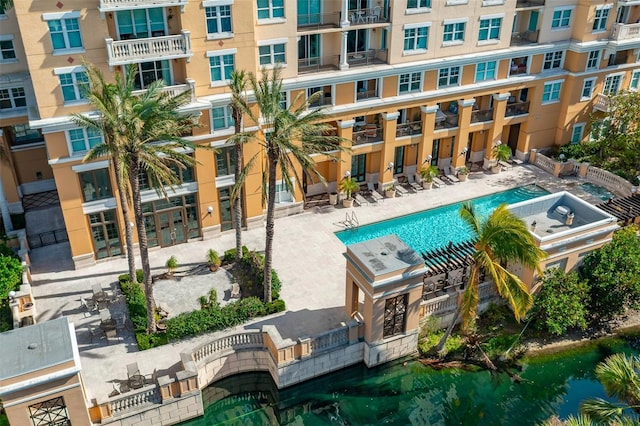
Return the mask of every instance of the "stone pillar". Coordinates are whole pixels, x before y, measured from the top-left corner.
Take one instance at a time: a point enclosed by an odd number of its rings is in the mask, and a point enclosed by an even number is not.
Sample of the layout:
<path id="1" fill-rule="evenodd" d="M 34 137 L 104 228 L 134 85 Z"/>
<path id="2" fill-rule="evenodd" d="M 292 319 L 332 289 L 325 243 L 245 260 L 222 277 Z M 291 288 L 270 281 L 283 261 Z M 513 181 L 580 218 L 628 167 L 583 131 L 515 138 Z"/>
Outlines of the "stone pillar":
<path id="1" fill-rule="evenodd" d="M 175 373 L 179 384 L 180 396 L 184 395 L 193 391 L 197 391 L 198 387 L 197 372 L 193 371 L 182 370 Z"/>
<path id="2" fill-rule="evenodd" d="M 590 164 L 586 162 L 584 162 L 580 164 L 578 172 L 578 177 L 583 178 L 585 178 L 587 174 Z"/>
<path id="3" fill-rule="evenodd" d="M 453 149 L 453 156 L 451 164 L 451 167 L 457 168 L 465 165 L 465 154 L 462 153 L 463 148 L 467 146 L 472 109 L 476 99 L 472 98 L 471 99 L 459 100 L 458 103 L 459 108 L 458 121 L 459 131 Z"/>
<path id="4" fill-rule="evenodd" d="M 348 18 L 348 0 L 341 0 L 341 15 L 340 24 L 341 28 L 349 27 L 350 26 L 350 22 Z"/>
<path id="5" fill-rule="evenodd" d="M 383 126 L 383 149 L 381 153 L 381 158 L 379 166 L 379 188 L 383 189 L 394 181 L 393 174 L 393 169 L 389 170 L 389 165 L 394 162 L 396 132 L 397 126 L 397 118 L 400 116 L 398 111 L 390 113 L 381 113 L 381 116 L 384 121 Z"/>
<path id="6" fill-rule="evenodd" d="M 435 114 L 438 109 L 438 105 L 434 105 L 430 106 L 420 106 L 421 114 L 422 137 L 418 151 L 419 163 L 417 173 L 421 167 L 420 164 L 425 165 L 427 157 L 432 154 L 433 140 L 433 133 L 435 126 Z"/>
<path id="7" fill-rule="evenodd" d="M 353 128 L 355 121 L 353 120 L 337 120 L 338 130 L 338 136 L 345 139 L 340 143 L 346 150 L 338 152 L 338 166 L 336 170 L 336 185 L 345 176 L 345 172 L 351 171 L 351 163 L 353 140 L 352 141 L 353 132 Z"/>
<path id="8" fill-rule="evenodd" d="M 347 43 L 348 33 L 349 32 L 346 31 L 342 32 L 341 45 L 341 49 L 339 69 L 341 70 L 345 70 L 349 68 L 348 60 L 347 47 Z"/>
<path id="9" fill-rule="evenodd" d="M 493 165 L 497 163 L 496 162 L 492 154 L 492 149 L 501 138 L 505 119 L 506 105 L 510 96 L 509 92 L 499 94 L 494 94 L 493 97 L 494 101 L 493 106 L 493 126 L 486 132 L 488 133 L 485 146 L 485 155 L 483 168 L 488 169 Z"/>
<path id="10" fill-rule="evenodd" d="M 166 375 L 157 378 L 158 385 L 161 399 L 163 403 L 168 400 L 173 399 L 173 395 L 172 391 L 171 386 L 174 380 Z"/>

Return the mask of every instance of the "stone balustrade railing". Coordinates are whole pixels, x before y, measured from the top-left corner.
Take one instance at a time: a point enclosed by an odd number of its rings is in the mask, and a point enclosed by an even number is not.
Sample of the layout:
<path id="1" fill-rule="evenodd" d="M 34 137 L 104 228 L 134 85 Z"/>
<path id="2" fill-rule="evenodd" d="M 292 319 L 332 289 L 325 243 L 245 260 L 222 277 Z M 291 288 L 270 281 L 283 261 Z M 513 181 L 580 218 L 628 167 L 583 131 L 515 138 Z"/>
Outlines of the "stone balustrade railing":
<path id="1" fill-rule="evenodd" d="M 134 7 L 142 7 L 146 8 L 151 7 L 160 7 L 179 6 L 184 7 L 188 2 L 188 0 L 100 0 L 99 7 L 100 12 L 104 12 L 127 9 Z"/>
<path id="2" fill-rule="evenodd" d="M 620 193 L 625 196 L 631 195 L 633 186 L 630 182 L 614 174 L 602 169 L 590 165 L 587 169 L 585 177 L 587 181 L 605 188 L 610 191 Z"/>
<path id="3" fill-rule="evenodd" d="M 108 412 L 113 416 L 120 416 L 129 412 L 138 410 L 152 404 L 161 404 L 161 399 L 159 390 L 155 383 L 153 385 L 149 385 L 137 390 L 123 394 L 113 398 L 108 401 Z"/>
<path id="4" fill-rule="evenodd" d="M 311 338 L 310 343 L 310 347 L 311 353 L 316 353 L 322 351 L 331 349 L 349 343 L 349 331 L 347 325 L 338 329 L 331 330 Z"/>
<path id="5" fill-rule="evenodd" d="M 557 162 L 550 158 L 538 152 L 537 151 L 531 160 L 529 161 L 534 163 L 533 164 L 545 171 L 554 175 L 559 176 L 555 174 L 556 170 L 556 164 Z M 559 175 L 559 170 L 558 173 Z"/>
<path id="6" fill-rule="evenodd" d="M 263 331 L 259 330 L 246 330 L 241 333 L 229 335 L 206 343 L 198 347 L 192 351 L 193 360 L 197 363 L 205 359 L 214 354 L 218 354 L 229 350 L 244 349 L 264 349 Z"/>
<path id="7" fill-rule="evenodd" d="M 616 23 L 613 28 L 611 34 L 610 39 L 618 41 L 625 40 L 636 39 L 640 37 L 640 23 L 626 24 L 620 23 Z"/>
<path id="8" fill-rule="evenodd" d="M 190 37 L 190 31 L 182 30 L 181 34 L 129 40 L 114 40 L 110 38 L 106 39 L 108 59 L 109 66 L 123 65 L 144 60 L 161 59 L 169 59 L 185 57 L 189 57 L 193 55 L 191 48 Z"/>

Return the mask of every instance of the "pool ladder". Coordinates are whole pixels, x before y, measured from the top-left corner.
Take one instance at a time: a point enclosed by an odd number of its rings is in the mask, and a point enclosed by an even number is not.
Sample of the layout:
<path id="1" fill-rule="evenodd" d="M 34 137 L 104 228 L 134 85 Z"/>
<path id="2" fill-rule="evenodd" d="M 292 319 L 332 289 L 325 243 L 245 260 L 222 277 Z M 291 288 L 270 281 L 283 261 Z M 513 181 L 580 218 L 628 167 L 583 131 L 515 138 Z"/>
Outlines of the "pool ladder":
<path id="1" fill-rule="evenodd" d="M 346 213 L 344 224 L 346 229 L 355 230 L 357 230 L 359 226 L 359 222 L 355 213 L 355 211 L 352 211 L 350 216 L 349 212 Z"/>

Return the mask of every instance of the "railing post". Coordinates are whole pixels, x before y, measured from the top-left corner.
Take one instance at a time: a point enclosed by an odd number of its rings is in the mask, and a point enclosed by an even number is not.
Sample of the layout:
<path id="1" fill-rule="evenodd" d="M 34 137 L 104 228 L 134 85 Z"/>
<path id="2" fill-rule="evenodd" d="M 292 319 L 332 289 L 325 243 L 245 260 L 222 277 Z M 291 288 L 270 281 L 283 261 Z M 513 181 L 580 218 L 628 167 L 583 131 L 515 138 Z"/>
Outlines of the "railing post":
<path id="1" fill-rule="evenodd" d="M 174 380 L 166 375 L 157 378 L 160 396 L 162 403 L 173 398 L 174 397 L 172 392 L 171 385 Z"/>
<path id="2" fill-rule="evenodd" d="M 358 321 L 354 320 L 349 320 L 346 324 L 348 328 L 348 338 L 349 344 L 353 344 L 357 342 L 359 338 L 359 330 L 360 324 Z"/>
<path id="3" fill-rule="evenodd" d="M 579 165 L 578 176 L 580 178 L 585 178 L 587 175 L 590 165 L 589 163 L 585 162 L 584 162 Z"/>
<path id="4" fill-rule="evenodd" d="M 530 149 L 530 154 L 529 161 L 531 164 L 535 164 L 535 160 L 537 153 L 537 149 Z"/>
<path id="5" fill-rule="evenodd" d="M 184 395 L 198 389 L 197 372 L 193 371 L 182 370 L 176 373 L 176 377 L 178 381 L 180 393 L 180 396 Z"/>
<path id="6" fill-rule="evenodd" d="M 106 38 L 108 39 L 105 39 L 107 47 L 108 61 L 106 62 L 110 63 L 112 62 L 114 58 L 113 51 L 113 41 L 115 41 L 111 38 Z"/>

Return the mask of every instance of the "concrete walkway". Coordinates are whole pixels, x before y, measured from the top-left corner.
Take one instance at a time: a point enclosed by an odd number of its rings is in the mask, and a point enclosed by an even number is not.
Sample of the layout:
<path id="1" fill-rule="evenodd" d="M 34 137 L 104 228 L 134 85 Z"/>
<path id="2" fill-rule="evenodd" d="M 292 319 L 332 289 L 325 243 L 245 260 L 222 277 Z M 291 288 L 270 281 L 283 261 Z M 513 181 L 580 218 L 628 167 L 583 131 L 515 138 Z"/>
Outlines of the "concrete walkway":
<path id="1" fill-rule="evenodd" d="M 314 208 L 297 215 L 275 220 L 274 264 L 283 284 L 281 295 L 287 306 L 287 312 L 260 319 L 238 328 L 258 328 L 265 324 L 275 324 L 283 337 L 295 339 L 302 336 L 311 336 L 338 326 L 347 319 L 344 309 L 345 268 L 344 247 L 333 233 L 342 230 L 346 212 L 355 212 L 361 225 L 404 215 L 533 183 L 537 184 L 552 192 L 566 189 L 593 203 L 601 202 L 578 188 L 576 180 L 557 179 L 531 165 L 523 165 L 495 175 L 483 172 L 472 173 L 466 182 L 393 199 L 386 199 L 378 204 L 350 209 L 339 207 Z M 99 324 L 99 315 L 86 315 L 80 308 L 79 297 L 90 297 L 93 283 L 108 288 L 127 267 L 126 258 L 109 259 L 89 268 L 74 271 L 67 245 L 62 244 L 33 250 L 31 254 L 35 282 L 34 289 L 39 322 L 65 315 L 75 324 L 88 399 L 104 400 L 113 389 L 113 381 L 126 379 L 126 365 L 137 361 L 142 374 L 151 374 L 156 368 L 160 376 L 175 371 L 179 365 L 179 354 L 231 330 L 201 336 L 139 353 L 131 332 L 111 343 L 102 338 L 92 342 L 87 327 Z M 219 301 L 224 301 L 231 283 L 223 270 L 216 273 L 184 278 L 179 282 L 157 282 L 154 292 L 159 303 L 168 307 L 172 314 L 200 307 L 196 299 L 213 287 L 217 288 Z M 150 256 L 154 275 L 164 272 L 164 264 L 171 255 L 175 255 L 183 269 L 203 264 L 208 249 L 212 248 L 221 253 L 235 245 L 235 232 L 229 231 L 215 238 L 151 251 Z M 264 228 L 243 232 L 243 244 L 254 250 L 264 250 Z M 124 301 L 111 306 L 112 311 L 125 310 Z M 435 232 L 448 232 L 444 229 Z"/>

